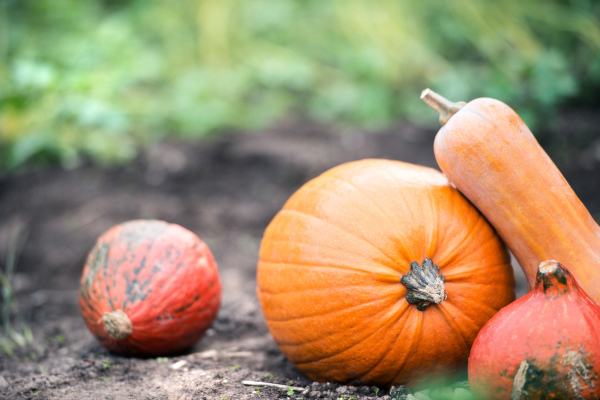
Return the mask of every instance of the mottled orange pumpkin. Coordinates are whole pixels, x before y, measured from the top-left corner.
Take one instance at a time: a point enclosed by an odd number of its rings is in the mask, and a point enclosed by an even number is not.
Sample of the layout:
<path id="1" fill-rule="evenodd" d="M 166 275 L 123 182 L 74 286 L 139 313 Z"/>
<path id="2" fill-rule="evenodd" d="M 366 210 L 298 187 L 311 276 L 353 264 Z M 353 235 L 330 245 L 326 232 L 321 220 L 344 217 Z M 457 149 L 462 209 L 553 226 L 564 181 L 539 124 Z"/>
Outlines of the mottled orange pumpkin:
<path id="1" fill-rule="evenodd" d="M 178 225 L 154 220 L 135 220 L 118 225 L 102 234 L 88 256 L 82 275 L 79 294 L 81 313 L 90 331 L 104 347 L 113 352 L 126 355 L 145 356 L 169 355 L 182 351 L 201 338 L 216 316 L 220 304 L 221 287 L 216 263 L 207 245 L 190 231 Z"/>
<path id="2" fill-rule="evenodd" d="M 495 313 L 514 299 L 514 277 L 506 247 L 482 215 L 437 170 L 396 161 L 370 159 L 344 164 L 328 171 L 304 185 L 290 198 L 266 229 L 260 251 L 257 276 L 257 292 L 269 330 L 282 351 L 297 367 L 313 380 L 384 386 L 415 383 L 434 374 L 452 373 L 465 366 L 471 346 L 478 332 Z"/>
<path id="3" fill-rule="evenodd" d="M 600 399 L 600 308 L 579 286 L 567 269 L 555 261 L 550 260 L 540 263 L 534 288 L 526 295 L 504 308 L 491 319 L 480 332 L 473 346 L 468 365 L 469 382 L 473 391 L 482 399 L 513 400 L 574 399 Z"/>

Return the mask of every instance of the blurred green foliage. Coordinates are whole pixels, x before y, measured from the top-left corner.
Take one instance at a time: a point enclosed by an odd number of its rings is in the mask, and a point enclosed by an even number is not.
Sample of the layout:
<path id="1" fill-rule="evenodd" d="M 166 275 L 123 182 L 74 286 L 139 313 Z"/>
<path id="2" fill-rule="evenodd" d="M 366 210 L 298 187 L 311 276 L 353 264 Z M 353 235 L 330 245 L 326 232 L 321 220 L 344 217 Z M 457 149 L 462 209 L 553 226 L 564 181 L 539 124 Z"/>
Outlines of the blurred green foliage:
<path id="1" fill-rule="evenodd" d="M 487 96 L 507 101 L 530 124 L 547 118 L 560 105 L 572 100 L 591 101 L 600 85 L 600 4 L 593 0 L 454 0 L 382 0 L 375 2 L 367 0 L 176 0 L 0 0 L 0 167 L 8 171 L 28 162 L 59 162 L 68 168 L 86 159 L 107 163 L 132 159 L 140 146 L 168 135 L 197 138 L 230 128 L 259 129 L 292 112 L 324 121 L 369 128 L 383 127 L 402 118 L 435 123 L 432 111 L 419 100 L 419 92 L 428 86 L 453 100 Z"/>

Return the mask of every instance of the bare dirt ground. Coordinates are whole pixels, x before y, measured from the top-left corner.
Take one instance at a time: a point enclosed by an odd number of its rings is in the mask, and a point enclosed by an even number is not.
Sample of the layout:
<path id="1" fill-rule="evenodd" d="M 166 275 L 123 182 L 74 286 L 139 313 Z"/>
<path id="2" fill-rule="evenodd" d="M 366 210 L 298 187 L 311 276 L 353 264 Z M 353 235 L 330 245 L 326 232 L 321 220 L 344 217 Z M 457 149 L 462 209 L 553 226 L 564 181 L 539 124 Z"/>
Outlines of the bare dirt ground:
<path id="1" fill-rule="evenodd" d="M 436 167 L 432 146 L 435 131 L 404 125 L 382 132 L 340 131 L 302 120 L 293 120 L 259 133 L 226 135 L 212 142 L 165 142 L 148 149 L 133 165 L 116 168 L 81 167 L 71 170 L 51 169 L 0 178 L 0 263 L 5 268 L 8 255 L 16 249 L 19 256 L 12 285 L 19 304 L 20 315 L 33 332 L 33 341 L 22 347 L 16 345 L 11 358 L 0 351 L 0 399 L 305 399 L 309 398 L 350 399 L 390 398 L 390 392 L 374 388 L 312 383 L 287 361 L 269 335 L 255 295 L 255 274 L 259 245 L 265 227 L 290 195 L 304 183 L 327 169 L 343 162 L 365 158 L 389 158 Z M 85 257 L 99 235 L 115 224 L 138 218 L 153 218 L 179 224 L 193 231 L 210 246 L 217 261 L 223 286 L 223 301 L 218 317 L 205 337 L 186 353 L 176 357 L 152 359 L 126 358 L 110 354 L 100 346 L 87 330 L 79 314 L 77 287 Z M 559 167 L 596 220 L 600 220 L 600 132 L 585 114 L 575 113 L 556 125 L 556 131 L 540 140 L 552 156 L 560 159 Z M 286 388 L 244 386 L 243 379 L 281 384 Z M 518 294 L 525 293 L 524 281 L 519 280 Z M 575 126 L 574 130 L 563 130 L 566 125 Z M 10 245 L 16 236 L 18 246 Z M 460 391 L 462 383 L 454 385 Z"/>

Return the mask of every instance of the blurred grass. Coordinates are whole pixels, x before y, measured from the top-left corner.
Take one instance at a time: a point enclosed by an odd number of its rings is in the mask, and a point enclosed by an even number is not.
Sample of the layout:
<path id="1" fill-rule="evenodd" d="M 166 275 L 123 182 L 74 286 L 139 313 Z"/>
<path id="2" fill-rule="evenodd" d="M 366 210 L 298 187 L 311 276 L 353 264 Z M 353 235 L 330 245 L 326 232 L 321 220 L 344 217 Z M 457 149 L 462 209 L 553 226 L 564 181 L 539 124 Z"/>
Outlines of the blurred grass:
<path id="1" fill-rule="evenodd" d="M 560 105 L 575 101 L 581 104 L 597 101 L 595 94 L 600 86 L 600 3 L 592 0 L 551 0 L 543 3 L 533 0 L 457 0 L 453 1 L 365 0 L 257 0 L 239 1 L 179 0 L 174 2 L 131 0 L 0 0 L 0 168 L 10 171 L 28 163 L 59 163 L 68 168 L 90 159 L 104 164 L 131 160 L 141 146 L 169 135 L 193 139 L 214 135 L 226 129 L 260 129 L 289 114 L 303 114 L 322 121 L 365 128 L 381 128 L 401 119 L 433 124 L 437 120 L 417 96 L 427 86 L 454 100 L 488 96 L 508 102 L 532 126 L 548 120 Z"/>
<path id="2" fill-rule="evenodd" d="M 24 347 L 29 343 L 33 341 L 33 333 L 25 321 L 19 309 L 19 305 L 14 293 L 13 286 L 14 273 L 26 239 L 27 233 L 22 223 L 14 223 L 10 229 L 10 235 L 7 252 L 4 261 L 0 266 L 0 307 L 1 313 L 0 348 L 6 356 L 12 357 L 14 348 Z"/>

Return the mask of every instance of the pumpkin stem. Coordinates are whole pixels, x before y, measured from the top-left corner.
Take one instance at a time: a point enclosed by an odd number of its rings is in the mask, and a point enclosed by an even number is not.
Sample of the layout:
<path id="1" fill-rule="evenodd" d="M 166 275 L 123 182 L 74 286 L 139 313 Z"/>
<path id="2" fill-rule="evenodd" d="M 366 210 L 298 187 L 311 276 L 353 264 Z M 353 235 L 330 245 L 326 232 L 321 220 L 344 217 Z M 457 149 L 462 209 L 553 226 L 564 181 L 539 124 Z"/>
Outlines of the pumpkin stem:
<path id="1" fill-rule="evenodd" d="M 445 290 L 444 279 L 443 275 L 439 274 L 439 267 L 433 263 L 431 259 L 424 259 L 422 266 L 415 261 L 411 263 L 411 270 L 408 274 L 401 277 L 401 282 L 407 289 L 406 299 L 408 303 L 417 305 L 418 310 L 423 311 L 432 303 L 439 304 L 447 298 L 447 294 Z"/>
<path id="2" fill-rule="evenodd" d="M 572 287 L 575 283 L 574 279 L 568 270 L 559 263 L 553 260 L 547 260 L 540 263 L 536 277 L 535 290 L 542 291 L 548 296 L 554 298 L 571 290 Z"/>
<path id="3" fill-rule="evenodd" d="M 108 335 L 117 340 L 123 340 L 128 338 L 132 333 L 132 324 L 126 313 L 120 309 L 109 313 L 105 313 L 103 317 L 104 327 L 105 330 Z"/>
<path id="4" fill-rule="evenodd" d="M 420 98 L 426 103 L 438 112 L 440 124 L 443 126 L 452 116 L 464 106 L 466 105 L 466 102 L 452 102 L 435 92 L 429 89 L 426 89 L 422 91 Z"/>

